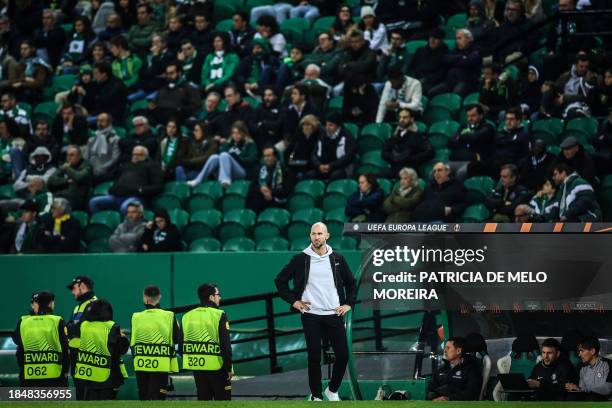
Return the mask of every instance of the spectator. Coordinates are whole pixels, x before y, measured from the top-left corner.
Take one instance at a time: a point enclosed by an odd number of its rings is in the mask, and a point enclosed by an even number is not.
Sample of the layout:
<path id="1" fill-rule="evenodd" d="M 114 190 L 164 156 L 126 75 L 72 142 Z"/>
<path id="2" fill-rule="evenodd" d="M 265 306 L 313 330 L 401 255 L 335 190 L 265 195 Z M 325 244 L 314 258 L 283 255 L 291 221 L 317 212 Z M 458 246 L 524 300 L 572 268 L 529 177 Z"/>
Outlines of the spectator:
<path id="1" fill-rule="evenodd" d="M 272 52 L 275 56 L 286 57 L 286 50 L 285 48 L 287 43 L 284 35 L 280 32 L 280 28 L 277 21 L 274 17 L 267 15 L 263 15 L 256 20 L 257 32 L 253 38 L 256 39 L 262 38 L 268 41 Z"/>
<path id="2" fill-rule="evenodd" d="M 183 121 L 187 121 L 191 118 L 195 119 L 197 112 L 201 107 L 201 99 L 198 88 L 190 83 L 183 81 L 181 74 L 181 64 L 177 61 L 169 63 L 165 69 L 165 85 L 158 91 L 153 103 L 154 108 L 153 115 L 156 119 L 158 123 L 165 123 L 172 117 L 176 117 Z"/>
<path id="3" fill-rule="evenodd" d="M 539 70 L 536 66 L 530 65 L 528 68 L 528 73 L 526 78 L 520 80 L 518 90 L 517 98 L 522 110 L 527 114 L 533 115 L 539 112 L 542 100 L 542 90 L 541 92 L 542 84 L 540 78 L 540 74 Z M 535 120 L 538 116 L 530 116 Z"/>
<path id="4" fill-rule="evenodd" d="M 119 159 L 120 164 L 128 163 L 131 161 L 133 148 L 138 145 L 146 147 L 147 149 L 153 157 L 157 157 L 158 143 L 157 138 L 151 129 L 148 119 L 144 116 L 136 116 L 132 119 L 133 131 L 127 137 L 119 140 L 119 147 L 121 152 L 120 161 Z"/>
<path id="5" fill-rule="evenodd" d="M 88 130 L 86 118 L 78 114 L 74 105 L 70 103 L 65 103 L 60 110 L 60 114 L 55 117 L 52 127 L 52 138 L 54 142 L 61 146 L 76 145 L 84 149 L 88 141 Z"/>
<path id="6" fill-rule="evenodd" d="M 290 98 L 291 104 L 281 113 L 281 134 L 284 142 L 276 145 L 277 150 L 283 152 L 295 134 L 300 120 L 307 115 L 313 114 L 317 115 L 317 110 L 311 103 L 307 101 L 307 87 L 303 84 L 296 84 L 291 88 Z"/>
<path id="7" fill-rule="evenodd" d="M 572 66 L 570 71 L 562 74 L 552 87 L 543 92 L 542 101 L 542 106 L 545 114 L 564 118 L 568 120 L 575 117 L 590 116 L 592 111 L 587 103 L 592 97 L 594 84 L 596 79 L 596 75 L 590 71 L 590 57 L 584 54 L 578 54 L 575 62 Z"/>
<path id="8" fill-rule="evenodd" d="M 405 74 L 409 60 L 409 53 L 405 46 L 405 39 L 402 31 L 397 29 L 390 32 L 390 46 L 384 51 L 380 60 L 378 63 L 377 72 L 377 77 L 378 81 L 384 82 L 388 80 L 391 69 L 398 66 L 401 72 Z"/>
<path id="9" fill-rule="evenodd" d="M 91 28 L 91 23 L 88 17 L 84 16 L 77 16 L 74 20 L 73 30 L 68 35 L 62 59 L 62 63 L 65 73 L 75 72 L 78 66 L 85 61 L 92 45 L 95 40 L 95 35 Z"/>
<path id="10" fill-rule="evenodd" d="M 56 170 L 52 163 L 52 158 L 51 154 L 47 148 L 41 146 L 32 151 L 29 156 L 29 165 L 21 172 L 12 187 L 17 194 L 27 189 L 30 181 L 34 178 L 41 178 L 45 184 L 47 183 L 49 178 Z"/>
<path id="11" fill-rule="evenodd" d="M 334 40 L 338 42 L 342 49 L 348 42 L 348 37 L 350 33 L 357 29 L 357 26 L 353 19 L 351 14 L 351 10 L 349 6 L 343 4 L 339 8 L 334 21 L 332 25 L 331 30 Z"/>
<path id="12" fill-rule="evenodd" d="M 540 186 L 550 177 L 552 165 L 555 159 L 553 155 L 546 152 L 546 144 L 540 139 L 539 139 L 532 143 L 528 157 L 519 162 L 520 174 L 520 179 L 524 185 L 529 191 L 533 191 Z"/>
<path id="13" fill-rule="evenodd" d="M 526 129 L 522 126 L 521 119 L 521 112 L 519 108 L 510 108 L 505 113 L 505 124 L 503 129 L 497 133 L 494 140 L 495 150 L 495 155 L 496 167 L 502 164 L 511 163 L 518 163 L 525 159 L 529 154 L 529 137 Z"/>
<path id="14" fill-rule="evenodd" d="M 270 50 L 267 41 L 261 38 L 252 41 L 251 51 L 249 55 L 242 59 L 237 70 L 237 81 L 246 94 L 255 95 L 260 93 L 267 82 L 272 80 L 270 71 L 273 71 L 278 63 L 277 59 L 270 55 Z"/>
<path id="15" fill-rule="evenodd" d="M 291 140 L 287 148 L 284 152 L 285 163 L 286 163 L 292 179 L 299 181 L 303 180 L 309 172 L 314 170 L 311 160 L 313 152 L 318 140 L 323 137 L 322 132 L 321 125 L 318 119 L 315 115 L 310 114 L 303 117 L 299 123 L 297 133 Z"/>
<path id="16" fill-rule="evenodd" d="M 473 43 L 473 37 L 470 31 L 466 29 L 459 29 L 456 33 L 456 48 L 445 55 L 442 60 L 443 64 L 448 69 L 445 82 L 432 87 L 429 92 L 430 97 L 447 92 L 452 92 L 464 97 L 470 93 L 476 91 L 480 74 L 480 68 L 482 64 L 482 58 L 477 48 Z"/>
<path id="17" fill-rule="evenodd" d="M 229 32 L 230 40 L 233 47 L 241 59 L 248 55 L 248 50 L 256 30 L 250 27 L 248 15 L 243 11 L 236 11 L 232 18 L 233 24 L 231 29 Z"/>
<path id="18" fill-rule="evenodd" d="M 196 85 L 200 83 L 203 64 L 206 54 L 198 51 L 193 44 L 191 39 L 186 38 L 181 41 L 180 50 L 177 55 L 177 57 L 181 64 L 181 69 L 184 79 L 191 84 Z"/>
<path id="19" fill-rule="evenodd" d="M 594 115 L 599 116 L 606 116 L 612 108 L 612 68 L 607 68 L 604 72 L 603 78 L 599 82 L 595 88 L 590 94 L 592 97 L 589 104 L 592 108 Z"/>
<path id="20" fill-rule="evenodd" d="M 137 7 L 137 24 L 132 25 L 128 31 L 127 36 L 129 47 L 132 50 L 139 56 L 144 56 L 147 52 L 151 43 L 152 34 L 160 30 L 160 27 L 153 20 L 153 8 L 147 3 L 140 3 Z"/>
<path id="21" fill-rule="evenodd" d="M 39 210 L 37 204 L 32 199 L 23 203 L 20 207 L 21 213 L 19 221 L 15 226 L 14 234 L 11 238 L 11 243 L 10 252 L 19 254 L 24 253 L 32 253 L 37 251 L 39 246 L 38 243 L 39 230 L 40 226 L 37 215 Z"/>
<path id="22" fill-rule="evenodd" d="M 560 146 L 561 150 L 554 163 L 565 163 L 574 171 L 578 173 L 581 177 L 587 180 L 590 184 L 594 183 L 596 176 L 596 171 L 594 162 L 591 156 L 577 140 L 574 136 L 569 136 L 561 142 Z"/>
<path id="23" fill-rule="evenodd" d="M 305 51 L 304 47 L 300 45 L 294 45 L 290 48 L 289 58 L 284 58 L 282 59 L 275 76 L 275 81 L 277 92 L 281 93 L 288 86 L 300 80 L 304 75 L 304 68 L 303 63 Z M 265 71 L 269 72 L 273 67 L 269 65 Z M 270 83 L 268 79 L 265 83 Z"/>
<path id="24" fill-rule="evenodd" d="M 443 62 L 448 52 L 448 47 L 444 42 L 445 32 L 440 28 L 435 28 L 429 35 L 427 44 L 417 49 L 407 65 L 407 74 L 421 82 L 423 92 L 428 94 L 432 87 L 444 81 L 447 70 Z"/>
<path id="25" fill-rule="evenodd" d="M 202 69 L 201 80 L 201 84 L 207 92 L 215 88 L 219 89 L 225 85 L 234 75 L 239 63 L 239 57 L 234 53 L 229 50 L 229 41 L 225 35 L 218 33 L 213 38 L 213 47 L 214 53 L 209 54 L 206 58 Z"/>
<path id="26" fill-rule="evenodd" d="M 6 90 L 11 88 L 13 84 L 19 81 L 20 69 L 19 64 L 14 57 L 10 54 L 6 40 L 0 38 L 0 66 L 2 69 L 0 73 L 0 91 Z"/>
<path id="27" fill-rule="evenodd" d="M 366 77 L 360 74 L 348 75 L 345 82 L 343 103 L 342 107 L 343 121 L 354 123 L 361 127 L 374 121 L 376 117 L 376 109 L 378 105 L 378 95 L 372 85 Z"/>
<path id="28" fill-rule="evenodd" d="M 100 42 L 105 43 L 109 42 L 113 38 L 119 35 L 124 35 L 125 31 L 123 27 L 120 15 L 112 11 L 106 18 L 105 25 L 104 29 L 98 33 L 97 37 Z"/>
<path id="29" fill-rule="evenodd" d="M 135 146 L 132 152 L 132 161 L 121 167 L 119 176 L 109 190 L 109 194 L 107 195 L 93 197 L 89 203 L 89 211 L 93 213 L 103 210 L 120 210 L 122 214 L 126 213 L 128 204 L 133 201 L 146 202 L 162 191 L 163 187 L 163 175 L 159 163 L 152 161 L 149 157 L 149 153 L 145 146 Z"/>
<path id="30" fill-rule="evenodd" d="M 46 61 L 49 65 L 53 67 L 57 66 L 60 60 L 66 39 L 64 30 L 57 26 L 57 21 L 54 10 L 50 9 L 44 9 L 42 16 L 42 27 L 36 30 L 33 43 L 42 55 L 42 59 Z"/>
<path id="31" fill-rule="evenodd" d="M 17 101 L 14 94 L 5 91 L 0 98 L 0 104 L 2 109 L 0 113 L 7 122 L 12 122 L 12 126 L 18 131 L 14 136 L 27 140 L 31 133 L 31 121 L 28 112 L 17 105 Z"/>
<path id="32" fill-rule="evenodd" d="M 43 252 L 48 253 L 62 253 L 79 252 L 80 248 L 80 224 L 78 220 L 71 217 L 71 208 L 68 200 L 61 198 L 54 198 L 51 213 L 40 219 L 40 228 L 38 234 L 38 241 Z"/>
<path id="33" fill-rule="evenodd" d="M 143 214 L 144 210 L 142 204 L 136 201 L 132 201 L 127 207 L 127 212 L 125 220 L 118 225 L 108 241 L 110 249 L 114 252 L 138 252 L 140 243 L 145 230 L 146 222 Z"/>
<path id="34" fill-rule="evenodd" d="M 301 83 L 307 86 L 310 100 L 314 106 L 324 106 L 331 95 L 332 87 L 320 78 L 321 70 L 316 64 L 308 64 L 304 72 L 304 76 Z"/>
<path id="35" fill-rule="evenodd" d="M 165 37 L 161 34 L 153 34 L 151 41 L 151 46 L 149 52 L 143 60 L 143 66 L 140 75 L 142 79 L 140 85 L 149 98 L 153 98 L 155 92 L 166 83 L 164 77 L 166 66 L 174 60 L 174 55 L 168 50 Z M 196 84 L 200 81 L 201 70 L 193 73 L 197 79 Z"/>
<path id="36" fill-rule="evenodd" d="M 486 175 L 490 173 L 490 160 L 493 154 L 495 134 L 495 128 L 489 123 L 484 120 L 484 111 L 480 105 L 471 105 L 466 108 L 467 118 L 467 124 L 459 128 L 457 132 L 448 142 L 448 146 L 451 150 L 450 159 L 455 162 L 469 163 L 467 170 L 469 176 L 480 175 Z M 459 163 L 456 164 L 461 168 L 458 173 L 464 178 L 461 173 L 465 173 L 465 168 Z"/>
<path id="37" fill-rule="evenodd" d="M 478 400 L 482 382 L 482 377 L 475 357 L 466 353 L 467 343 L 465 339 L 461 337 L 452 337 L 446 341 L 444 352 L 445 363 L 436 369 L 432 375 L 432 379 L 428 386 L 426 399 L 436 401 L 471 401 Z"/>
<path id="38" fill-rule="evenodd" d="M 385 200 L 383 204 L 383 209 L 387 214 L 386 223 L 404 223 L 414 221 L 414 210 L 421 200 L 423 196 L 423 191 L 420 186 L 418 176 L 415 170 L 404 166 L 399 172 L 399 185 L 393 189 L 391 193 Z"/>
<path id="39" fill-rule="evenodd" d="M 164 179 L 167 181 L 175 178 L 175 170 L 180 157 L 185 155 L 188 141 L 182 134 L 178 120 L 171 118 L 165 123 L 165 131 L 159 143 L 158 154 L 157 160 L 161 163 L 161 167 L 164 174 Z"/>
<path id="40" fill-rule="evenodd" d="M 85 209 L 87 200 L 92 183 L 93 169 L 81 156 L 81 151 L 78 146 L 72 145 L 67 147 L 66 156 L 66 162 L 59 167 L 50 177 L 47 184 L 50 191 L 53 192 L 54 196 L 67 199 L 73 208 L 78 209 Z"/>
<path id="41" fill-rule="evenodd" d="M 31 102 L 39 101 L 42 94 L 43 88 L 47 85 L 51 72 L 49 65 L 44 61 L 36 56 L 36 50 L 31 41 L 25 40 L 21 42 L 20 50 L 22 59 L 19 61 L 20 69 L 20 74 L 12 84 L 13 90 L 19 94 L 21 98 Z"/>
<path id="42" fill-rule="evenodd" d="M 22 151 L 23 145 L 19 139 L 14 138 L 9 129 L 10 128 L 9 124 L 0 117 L 0 182 L 3 184 L 8 182 L 12 179 L 15 180 L 25 167 Z"/>
<path id="43" fill-rule="evenodd" d="M 495 38 L 494 38 L 496 27 L 495 22 L 486 16 L 485 7 L 483 0 L 470 0 L 468 8 L 468 17 L 466 27 L 472 34 L 476 43 L 486 55 L 491 51 L 494 44 Z"/>
<path id="44" fill-rule="evenodd" d="M 415 220 L 419 221 L 448 222 L 453 222 L 459 218 L 467 206 L 464 185 L 459 181 L 450 177 L 450 165 L 438 161 L 433 168 L 433 180 L 430 181 L 424 192 L 423 199 L 415 209 Z"/>
<path id="45" fill-rule="evenodd" d="M 209 157 L 204 166 L 196 178 L 187 182 L 190 187 L 194 187 L 210 176 L 214 172 L 218 170 L 218 180 L 224 186 L 229 186 L 235 178 L 243 179 L 253 171 L 258 161 L 257 148 L 250 136 L 248 128 L 244 121 L 236 121 L 231 128 L 231 136 L 229 141 L 221 145 L 220 152 Z"/>
<path id="46" fill-rule="evenodd" d="M 115 3 L 115 10 L 119 15 L 125 27 L 131 27 L 137 23 L 137 11 L 136 7 L 138 2 L 131 0 L 120 0 Z"/>
<path id="47" fill-rule="evenodd" d="M 97 119 L 97 129 L 93 137 L 88 140 L 84 155 L 84 158 L 92 165 L 94 180 L 97 183 L 112 180 L 115 175 L 115 166 L 118 162 L 120 154 L 119 145 L 119 138 L 113 127 L 113 122 L 111 116 L 106 113 L 100 113 Z"/>
<path id="48" fill-rule="evenodd" d="M 596 151 L 593 156 L 598 172 L 602 176 L 606 176 L 612 172 L 612 109 L 611 107 L 607 118 L 603 120 L 598 131 L 598 136 L 593 141 L 593 145 Z"/>
<path id="49" fill-rule="evenodd" d="M 253 115 L 252 107 L 247 102 L 243 101 L 240 93 L 238 89 L 235 85 L 229 85 L 224 89 L 224 93 L 226 105 L 226 111 L 213 120 L 213 128 L 215 131 L 215 136 L 220 136 L 219 140 L 222 143 L 230 136 L 231 128 L 236 121 L 242 121 L 249 123 Z"/>
<path id="50" fill-rule="evenodd" d="M 304 18 L 308 20 L 311 25 L 319 17 L 320 13 L 318 7 L 312 4 L 312 1 L 306 0 L 301 0 L 294 6 L 285 2 L 277 3 L 271 6 L 260 6 L 256 7 L 251 10 L 251 21 L 257 21 L 260 16 L 265 15 L 274 17 L 280 23 L 281 23 L 288 18 Z"/>
<path id="51" fill-rule="evenodd" d="M 558 212 L 559 204 L 557 197 L 557 188 L 554 181 L 551 179 L 547 179 L 538 191 L 531 199 L 528 205 L 533 209 L 532 216 L 537 222 L 553 222 L 555 216 Z M 516 216 L 516 209 L 515 214 Z"/>
<path id="52" fill-rule="evenodd" d="M 371 6 L 363 6 L 360 13 L 361 16 L 361 20 L 358 27 L 363 33 L 365 39 L 369 44 L 370 49 L 380 54 L 385 52 L 389 47 L 385 25 L 377 19 L 374 10 Z"/>
<path id="53" fill-rule="evenodd" d="M 140 250 L 143 252 L 177 252 L 182 250 L 180 233 L 177 227 L 171 221 L 166 209 L 156 211 L 154 221 L 148 222 L 141 239 Z"/>
<path id="54" fill-rule="evenodd" d="M 507 0 L 505 7 L 504 20 L 497 29 L 495 35 L 495 40 L 498 47 L 503 44 L 502 48 L 498 48 L 494 56 L 495 61 L 505 64 L 515 62 L 521 58 L 530 56 L 528 55 L 538 47 L 537 31 L 527 34 L 526 31 L 531 27 L 532 23 L 526 18 L 525 11 L 525 6 L 521 0 Z"/>
<path id="55" fill-rule="evenodd" d="M 210 132 L 214 135 L 220 135 L 223 131 L 216 129 L 219 128 L 218 123 L 214 122 L 219 120 L 223 113 L 218 110 L 222 96 L 217 92 L 213 92 L 208 93 L 205 99 L 204 108 L 201 113 L 200 117 L 204 122 L 204 124 L 210 128 Z"/>
<path id="56" fill-rule="evenodd" d="M 353 170 L 353 165 L 356 155 L 356 143 L 352 136 L 342 125 L 341 115 L 337 112 L 332 111 L 326 119 L 324 136 L 318 139 L 312 154 L 311 159 L 314 169 L 307 173 L 307 178 L 316 178 L 328 181 L 344 178 L 351 177 Z"/>
<path id="57" fill-rule="evenodd" d="M 122 122 L 127 103 L 127 91 L 124 84 L 118 79 L 113 76 L 111 65 L 107 63 L 103 62 L 95 65 L 93 72 L 96 83 L 92 88 L 93 95 L 89 96 L 89 91 L 85 96 L 88 102 L 84 102 L 84 106 L 91 117 L 99 115 L 101 113 L 108 113 L 118 123 Z"/>
<path id="58" fill-rule="evenodd" d="M 192 43 L 199 52 L 204 56 L 205 56 L 212 51 L 213 36 L 214 32 L 210 18 L 206 13 L 199 12 L 195 14 L 194 21 L 194 26 L 191 35 Z"/>
<path id="59" fill-rule="evenodd" d="M 168 29 L 166 33 L 166 38 L 169 51 L 174 55 L 180 51 L 182 42 L 186 40 L 190 39 L 191 35 L 190 31 L 185 27 L 184 28 L 183 22 L 179 16 L 175 15 L 171 15 L 168 19 Z"/>
<path id="60" fill-rule="evenodd" d="M 137 56 L 132 54 L 128 48 L 128 44 L 127 39 L 123 36 L 117 36 L 110 40 L 110 49 L 114 59 L 112 63 L 112 71 L 114 76 L 122 81 L 126 88 L 128 93 L 133 94 L 128 97 L 129 100 L 135 100 L 136 96 L 132 95 L 138 91 L 137 85 L 140 79 L 139 75 L 142 65 L 142 60 Z"/>
<path id="61" fill-rule="evenodd" d="M 595 196 L 593 188 L 587 181 L 574 171 L 565 163 L 557 163 L 553 165 L 553 179 L 558 187 L 559 209 L 558 216 L 561 221 L 574 222 L 594 222 L 601 221 L 602 217 L 601 210 Z"/>
<path id="62" fill-rule="evenodd" d="M 376 74 L 376 53 L 370 49 L 368 44 L 364 37 L 364 33 L 359 30 L 354 30 L 348 35 L 349 39 L 349 46 L 341 55 L 338 67 L 338 74 L 341 80 L 345 80 L 350 74 L 361 74 L 368 78 L 374 78 Z"/>
<path id="63" fill-rule="evenodd" d="M 258 213 L 269 207 L 284 207 L 287 201 L 288 197 L 291 193 L 294 185 L 289 174 L 283 167 L 280 162 L 278 152 L 271 146 L 267 146 L 262 149 L 263 164 L 259 165 L 259 171 L 256 172 L 256 178 L 251 186 L 247 199 L 247 207 Z"/>
<path id="64" fill-rule="evenodd" d="M 382 207 L 384 198 L 384 193 L 379 186 L 375 175 L 370 173 L 366 173 L 359 176 L 359 185 L 358 190 L 349 197 L 345 211 L 351 222 L 384 222 L 385 218 L 385 214 Z"/>
<path id="65" fill-rule="evenodd" d="M 492 120 L 497 120 L 501 112 L 515 104 L 516 100 L 516 91 L 514 82 L 507 71 L 502 71 L 501 66 L 497 64 L 487 66 L 483 68 L 483 77 L 479 91 L 479 102 L 482 106 L 488 118 Z"/>
<path id="66" fill-rule="evenodd" d="M 318 35 L 318 44 L 310 54 L 305 55 L 301 65 L 306 67 L 311 64 L 317 65 L 320 69 L 321 79 L 329 84 L 335 84 L 338 82 L 337 73 L 338 66 L 341 54 L 341 50 L 335 45 L 333 35 L 328 32 L 323 32 Z"/>
<path id="67" fill-rule="evenodd" d="M 193 135 L 187 143 L 186 147 L 177 158 L 177 166 L 175 172 L 176 180 L 182 182 L 196 178 L 200 170 L 211 156 L 217 152 L 218 148 L 218 143 L 207 130 L 206 126 L 202 123 L 195 123 L 193 130 Z"/>
<path id="68" fill-rule="evenodd" d="M 273 145 L 279 141 L 280 137 L 281 110 L 278 97 L 273 86 L 268 86 L 263 89 L 263 95 L 262 102 L 254 111 L 252 117 L 252 124 L 251 128 L 255 129 L 255 141 L 258 147 L 262 148 L 264 146 Z"/>
<path id="69" fill-rule="evenodd" d="M 26 184 L 26 188 L 20 191 L 17 198 L 4 199 L 0 200 L 0 210 L 7 211 L 18 211 L 20 206 L 25 202 L 30 200 L 35 202 L 37 204 L 39 215 L 49 212 L 53 196 L 45 189 L 45 181 L 40 177 L 32 177 Z"/>
<path id="70" fill-rule="evenodd" d="M 34 133 L 27 143 L 27 151 L 33 151 L 39 147 L 45 147 L 50 153 L 54 163 L 57 163 L 59 160 L 61 144 L 53 139 L 49 131 L 49 125 L 44 120 L 40 119 L 36 121 L 34 128 Z"/>
<path id="71" fill-rule="evenodd" d="M 492 221 L 500 223 L 507 222 L 512 222 L 516 206 L 520 204 L 524 204 L 529 201 L 528 192 L 523 186 L 518 184 L 518 169 L 516 165 L 512 164 L 506 164 L 501 167 L 500 174 L 500 185 L 493 190 L 485 199 L 485 205 L 493 214 Z"/>
<path id="72" fill-rule="evenodd" d="M 93 71 L 91 65 L 85 64 L 80 68 L 78 77 L 70 90 L 56 93 L 55 99 L 56 103 L 62 105 L 68 102 L 72 104 L 80 105 L 81 109 L 84 105 L 91 106 L 91 102 L 85 100 L 93 95 L 94 80 L 93 82 Z"/>
<path id="73" fill-rule="evenodd" d="M 517 223 L 541 222 L 540 216 L 535 214 L 535 212 L 533 208 L 526 204 L 520 204 L 515 208 L 514 215 L 514 222 Z"/>
<path id="74" fill-rule="evenodd" d="M 376 123 L 380 123 L 384 121 L 392 121 L 397 117 L 399 109 L 407 108 L 412 112 L 417 112 L 422 113 L 423 109 L 422 100 L 422 90 L 420 82 L 416 79 L 404 75 L 400 66 L 394 66 L 389 73 L 389 80 L 385 83 L 378 107 L 378 111 L 376 115 Z"/>
<path id="75" fill-rule="evenodd" d="M 407 167 L 417 168 L 423 164 L 434 158 L 434 150 L 428 139 L 425 135 L 418 131 L 414 118 L 414 114 L 408 107 L 399 109 L 398 126 L 391 138 L 386 141 L 382 150 L 382 157 L 392 166 L 389 170 L 381 173 L 380 176 L 390 177 L 394 177 L 402 168 Z"/>
<path id="76" fill-rule="evenodd" d="M 587 337 L 581 341 L 578 347 L 578 353 L 582 362 L 583 366 L 580 370 L 579 380 L 579 384 L 568 383 L 564 386 L 566 390 L 571 392 L 579 391 L 586 394 L 585 396 L 587 401 L 608 401 L 612 391 L 612 363 L 606 358 L 600 356 L 600 341 L 595 337 Z"/>

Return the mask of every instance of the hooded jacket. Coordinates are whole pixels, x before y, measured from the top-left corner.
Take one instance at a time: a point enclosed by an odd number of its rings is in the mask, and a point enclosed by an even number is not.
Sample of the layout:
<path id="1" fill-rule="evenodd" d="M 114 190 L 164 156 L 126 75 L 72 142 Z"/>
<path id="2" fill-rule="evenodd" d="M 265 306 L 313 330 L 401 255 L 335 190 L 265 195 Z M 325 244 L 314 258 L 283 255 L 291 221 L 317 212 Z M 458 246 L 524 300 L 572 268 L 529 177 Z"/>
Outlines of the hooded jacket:
<path id="1" fill-rule="evenodd" d="M 144 232 L 146 224 L 143 218 L 134 222 L 127 219 L 120 224 L 119 224 L 109 239 L 108 243 L 113 252 L 138 252 L 138 245 Z"/>
<path id="2" fill-rule="evenodd" d="M 453 367 L 447 362 L 435 371 L 428 386 L 427 395 L 426 399 L 431 400 L 443 396 L 447 397 L 452 401 L 461 401 L 478 400 L 482 382 L 482 377 L 474 356 L 464 355 L 460 363 Z"/>
<path id="3" fill-rule="evenodd" d="M 87 147 L 85 151 L 84 158 L 92 165 L 94 176 L 100 176 L 105 175 L 110 173 L 115 165 L 118 161 L 120 156 L 119 139 L 115 131 L 111 126 L 107 128 L 96 131 L 95 136 L 87 141 Z"/>
<path id="4" fill-rule="evenodd" d="M 147 245 L 148 249 L 143 252 L 171 252 L 180 251 L 182 250 L 180 233 L 177 227 L 172 223 L 167 210 L 161 210 L 155 213 L 155 218 L 159 217 L 164 218 L 166 222 L 166 226 L 164 230 L 160 230 L 154 224 L 153 228 L 145 228 L 141 241 L 140 250 L 144 250 L 143 245 Z"/>
<path id="5" fill-rule="evenodd" d="M 30 163 L 27 168 L 22 171 L 13 186 L 14 192 L 20 192 L 26 189 L 33 178 L 42 178 L 46 185 L 50 177 L 57 169 L 51 164 L 52 158 L 51 154 L 47 148 L 43 146 L 38 146 L 29 156 L 29 161 Z M 46 156 L 47 158 L 43 164 L 37 165 L 34 158 L 36 156 Z"/>
<path id="6" fill-rule="evenodd" d="M 291 305 L 297 300 L 301 300 L 305 289 L 308 283 L 313 250 L 309 246 L 298 254 L 292 257 L 288 264 L 284 266 L 275 279 L 275 284 L 281 298 Z M 356 292 L 356 281 L 344 257 L 337 252 L 333 252 L 331 247 L 328 244 L 326 256 L 330 263 L 333 276 L 333 281 L 337 292 L 340 306 L 345 304 L 354 307 Z M 289 286 L 289 281 L 293 281 L 293 290 Z M 298 311 L 291 306 L 289 310 L 296 312 Z"/>
<path id="7" fill-rule="evenodd" d="M 85 160 L 81 159 L 76 165 L 58 169 L 49 179 L 48 184 L 49 189 L 58 197 L 62 197 L 67 199 L 76 207 L 82 207 L 85 205 L 92 182 L 92 178 L 93 172 L 92 168 Z"/>
<path id="8" fill-rule="evenodd" d="M 592 186 L 584 179 L 574 172 L 567 177 L 561 186 L 559 186 L 557 193 L 557 197 L 559 201 L 559 217 L 564 217 L 567 222 L 594 222 L 601 221 L 602 217 L 601 209 L 598 203 Z"/>

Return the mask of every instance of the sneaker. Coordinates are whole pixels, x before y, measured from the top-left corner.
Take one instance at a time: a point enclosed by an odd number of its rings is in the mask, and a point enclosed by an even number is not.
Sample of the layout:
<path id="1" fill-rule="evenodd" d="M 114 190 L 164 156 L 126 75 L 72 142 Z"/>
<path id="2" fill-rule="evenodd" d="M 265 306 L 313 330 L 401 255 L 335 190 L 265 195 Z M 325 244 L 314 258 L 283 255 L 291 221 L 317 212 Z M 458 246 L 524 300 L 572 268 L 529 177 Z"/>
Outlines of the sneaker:
<path id="1" fill-rule="evenodd" d="M 324 401 L 322 399 L 317 397 L 311 396 L 310 401 L 316 402 L 320 402 Z"/>
<path id="2" fill-rule="evenodd" d="M 190 180 L 186 182 L 189 187 L 193 188 L 197 186 L 198 184 L 196 180 L 194 179 L 195 180 Z"/>
<path id="3" fill-rule="evenodd" d="M 341 401 L 337 392 L 331 392 L 331 390 L 327 387 L 324 392 L 324 393 L 326 397 L 329 401 Z"/>

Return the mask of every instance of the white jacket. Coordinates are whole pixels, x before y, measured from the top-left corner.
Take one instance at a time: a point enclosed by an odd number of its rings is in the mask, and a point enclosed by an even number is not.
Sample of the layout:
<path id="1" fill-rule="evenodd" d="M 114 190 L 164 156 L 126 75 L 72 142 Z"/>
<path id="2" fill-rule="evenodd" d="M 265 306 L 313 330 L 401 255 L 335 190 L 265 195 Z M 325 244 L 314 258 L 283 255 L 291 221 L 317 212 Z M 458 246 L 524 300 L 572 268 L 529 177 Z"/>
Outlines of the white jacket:
<path id="1" fill-rule="evenodd" d="M 422 87 L 420 81 L 414 78 L 406 76 L 404 82 L 398 91 L 393 89 L 390 81 L 387 81 L 383 89 L 379 104 L 376 120 L 377 123 L 382 123 L 387 112 L 386 102 L 396 100 L 399 104 L 399 108 L 407 108 L 414 111 L 422 112 L 423 108 L 421 100 L 422 96 Z"/>

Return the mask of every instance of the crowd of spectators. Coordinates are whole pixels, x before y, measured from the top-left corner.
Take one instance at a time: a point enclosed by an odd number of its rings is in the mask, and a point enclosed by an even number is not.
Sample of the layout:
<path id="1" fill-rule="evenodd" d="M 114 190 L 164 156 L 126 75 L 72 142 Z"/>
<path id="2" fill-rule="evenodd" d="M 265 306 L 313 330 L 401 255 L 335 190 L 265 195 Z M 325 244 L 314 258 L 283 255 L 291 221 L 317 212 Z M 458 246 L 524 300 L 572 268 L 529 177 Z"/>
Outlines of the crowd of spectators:
<path id="1" fill-rule="evenodd" d="M 372 222 L 460 222 L 466 209 L 477 205 L 492 221 L 601 221 L 607 211 L 597 199 L 603 181 L 612 171 L 612 75 L 609 37 L 572 35 L 562 44 L 560 19 L 546 19 L 559 11 L 605 8 L 605 1 L 559 0 L 552 5 L 543 1 L 363 1 L 357 6 L 330 0 L 280 2 L 247 10 L 240 8 L 221 22 L 215 2 L 178 0 L 88 0 L 0 0 L 0 186 L 1 252 L 78 252 L 82 232 L 71 214 L 72 209 L 92 215 L 103 210 L 116 210 L 126 217 L 108 241 L 112 251 L 181 251 L 181 233 L 165 209 L 151 206 L 166 182 L 183 182 L 192 190 L 206 180 L 218 180 L 224 190 L 241 178 L 251 181 L 245 205 L 257 213 L 271 207 L 287 207 L 296 183 L 312 178 L 328 183 L 349 177 L 358 181 L 358 189 L 347 198 L 346 220 Z M 464 101 L 447 118 L 461 123 L 446 134 L 443 144 L 433 138 L 434 115 L 431 102 L 450 95 Z M 568 32 L 606 31 L 611 16 L 591 14 L 587 17 L 569 16 Z M 373 151 L 366 149 L 356 128 L 390 125 L 391 131 Z M 475 202 L 466 180 L 492 180 Z M 364 166 L 364 157 L 379 152 L 378 166 Z M 571 122 L 591 126 L 596 121 L 595 129 L 571 131 Z M 103 194 L 92 194 L 96 185 L 112 183 Z M 314 30 L 324 18 L 331 18 L 327 27 Z M 314 28 L 300 31 L 298 18 Z M 550 121 L 550 129 L 533 125 Z M 155 210 L 146 222 L 145 210 Z M 379 179 L 391 181 L 386 190 Z M 59 85 L 72 77 L 69 86 Z"/>

